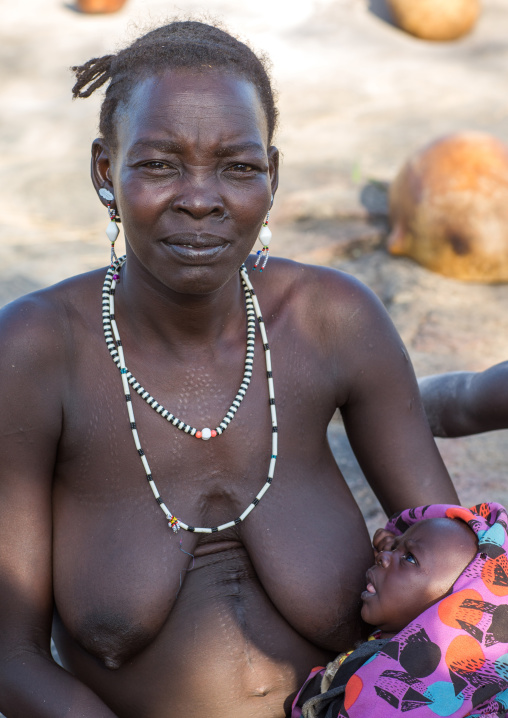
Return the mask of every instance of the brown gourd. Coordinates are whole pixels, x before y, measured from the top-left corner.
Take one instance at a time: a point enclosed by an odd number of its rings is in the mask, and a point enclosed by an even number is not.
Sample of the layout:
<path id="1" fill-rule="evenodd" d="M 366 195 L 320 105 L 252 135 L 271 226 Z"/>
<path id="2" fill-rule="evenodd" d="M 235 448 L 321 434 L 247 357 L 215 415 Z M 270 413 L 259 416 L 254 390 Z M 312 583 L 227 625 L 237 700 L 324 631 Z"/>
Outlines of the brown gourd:
<path id="1" fill-rule="evenodd" d="M 428 40 L 439 41 L 445 41 L 457 39 L 470 31 L 475 25 L 480 13 L 480 0 L 387 0 L 396 23 L 400 28 L 417 37 Z"/>
<path id="2" fill-rule="evenodd" d="M 468 132 L 450 135 L 434 142 L 415 153 L 404 165 L 390 187 L 390 217 L 392 229 L 387 241 L 389 251 L 395 255 L 404 255 L 412 258 L 427 268 L 449 277 L 478 282 L 508 282 L 508 146 L 489 134 Z"/>
<path id="3" fill-rule="evenodd" d="M 111 13 L 120 10 L 127 0 L 76 0 L 77 9 L 81 12 L 90 14 Z"/>

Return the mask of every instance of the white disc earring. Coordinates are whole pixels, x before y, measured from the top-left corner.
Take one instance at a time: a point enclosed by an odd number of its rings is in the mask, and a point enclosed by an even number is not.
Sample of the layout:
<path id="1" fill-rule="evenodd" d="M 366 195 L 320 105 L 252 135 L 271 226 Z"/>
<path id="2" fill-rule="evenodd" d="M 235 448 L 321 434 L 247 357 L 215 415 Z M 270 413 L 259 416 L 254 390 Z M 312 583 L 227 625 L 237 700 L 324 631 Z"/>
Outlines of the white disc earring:
<path id="1" fill-rule="evenodd" d="M 106 234 L 111 244 L 111 258 L 110 262 L 111 266 L 118 261 L 114 246 L 119 234 L 119 230 L 117 224 L 120 220 L 115 209 L 110 205 L 114 200 L 114 195 L 108 190 L 102 187 L 98 192 L 101 197 L 106 200 L 108 212 L 110 217 L 110 221 L 106 230 Z"/>

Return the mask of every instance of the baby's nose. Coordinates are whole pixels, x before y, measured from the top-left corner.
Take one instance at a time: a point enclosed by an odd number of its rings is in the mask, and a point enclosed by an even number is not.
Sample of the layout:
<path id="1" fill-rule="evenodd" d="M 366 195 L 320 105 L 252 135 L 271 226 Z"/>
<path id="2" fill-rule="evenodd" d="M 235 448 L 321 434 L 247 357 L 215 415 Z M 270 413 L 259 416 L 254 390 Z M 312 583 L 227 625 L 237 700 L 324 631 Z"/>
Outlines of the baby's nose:
<path id="1" fill-rule="evenodd" d="M 377 554 L 376 560 L 376 564 L 386 569 L 390 564 L 392 559 L 392 551 L 382 551 Z"/>

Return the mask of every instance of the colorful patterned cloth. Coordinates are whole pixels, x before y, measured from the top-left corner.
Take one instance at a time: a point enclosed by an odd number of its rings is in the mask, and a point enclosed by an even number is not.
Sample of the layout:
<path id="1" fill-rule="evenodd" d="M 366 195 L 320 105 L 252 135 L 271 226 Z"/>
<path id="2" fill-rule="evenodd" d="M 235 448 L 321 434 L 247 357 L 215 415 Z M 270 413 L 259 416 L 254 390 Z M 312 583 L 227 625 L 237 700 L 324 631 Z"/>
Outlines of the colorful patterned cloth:
<path id="1" fill-rule="evenodd" d="M 300 690 L 292 706 L 292 716 L 296 718 L 336 718 L 344 706 L 345 689 L 349 680 L 359 669 L 363 665 L 383 648 L 390 639 L 371 636 L 367 641 L 362 643 L 354 650 L 341 654 L 333 661 L 327 665 L 324 674 L 322 669 L 314 669 Z"/>
<path id="2" fill-rule="evenodd" d="M 448 505 L 432 505 L 404 511 L 391 518 L 386 528 L 400 535 L 413 524 L 424 519 L 447 517 L 464 520 L 478 536 L 479 546 L 477 555 L 453 585 L 453 592 L 428 609 L 393 638 L 372 658 L 359 668 L 346 685 L 344 707 L 336 718 L 389 718 L 405 713 L 411 718 L 434 718 L 441 715 L 456 718 L 506 718 L 508 710 L 508 514 L 501 504 L 485 503 L 469 509 Z"/>

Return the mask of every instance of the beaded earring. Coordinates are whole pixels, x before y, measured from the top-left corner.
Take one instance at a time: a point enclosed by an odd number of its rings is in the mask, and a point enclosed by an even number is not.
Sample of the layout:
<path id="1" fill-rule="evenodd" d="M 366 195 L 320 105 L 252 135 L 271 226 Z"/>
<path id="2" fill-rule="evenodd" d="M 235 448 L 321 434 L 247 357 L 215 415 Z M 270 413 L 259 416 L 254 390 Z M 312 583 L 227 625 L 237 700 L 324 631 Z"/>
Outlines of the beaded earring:
<path id="1" fill-rule="evenodd" d="M 255 270 L 263 259 L 262 264 L 259 268 L 260 273 L 264 270 L 268 261 L 269 255 L 269 246 L 272 236 L 271 230 L 269 229 L 268 224 L 269 216 L 270 212 L 268 211 L 259 233 L 258 239 L 263 246 L 263 250 L 258 250 L 256 263 L 254 265 L 252 270 Z"/>
<path id="2" fill-rule="evenodd" d="M 108 190 L 104 188 L 100 188 L 98 193 L 102 198 L 106 200 L 108 212 L 110 219 L 106 232 L 111 244 L 111 258 L 110 262 L 111 266 L 118 261 L 114 246 L 119 234 L 117 223 L 121 221 L 116 211 L 112 206 L 112 202 L 114 201 L 114 195 Z"/>

